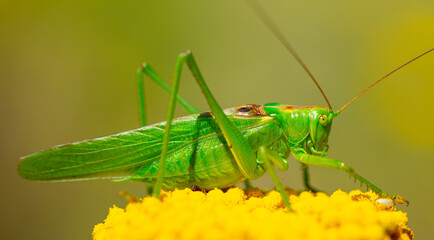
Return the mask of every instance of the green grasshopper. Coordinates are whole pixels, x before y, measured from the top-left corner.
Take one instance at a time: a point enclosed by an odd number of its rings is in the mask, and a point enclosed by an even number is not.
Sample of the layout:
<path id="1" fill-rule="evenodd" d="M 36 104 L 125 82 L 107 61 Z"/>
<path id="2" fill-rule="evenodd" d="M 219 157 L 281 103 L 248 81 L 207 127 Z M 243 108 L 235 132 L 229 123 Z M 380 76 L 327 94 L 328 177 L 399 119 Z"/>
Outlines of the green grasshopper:
<path id="1" fill-rule="evenodd" d="M 117 134 L 58 146 L 23 157 L 18 167 L 18 172 L 23 178 L 42 181 L 67 181 L 97 179 L 110 179 L 116 181 L 132 180 L 155 184 L 153 196 L 158 197 L 162 188 L 171 189 L 196 186 L 205 189 L 230 187 L 249 179 L 257 179 L 268 171 L 281 195 L 286 206 L 291 207 L 282 185 L 274 170 L 273 165 L 283 172 L 288 169 L 287 159 L 291 154 L 302 163 L 305 189 L 314 191 L 309 182 L 308 165 L 327 167 L 343 170 L 382 197 L 389 197 L 399 202 L 405 201 L 402 196 L 386 193 L 358 174 L 344 162 L 326 157 L 328 149 L 328 139 L 333 119 L 339 115 L 346 107 L 372 87 L 397 70 L 433 50 L 429 50 L 396 69 L 370 86 L 338 110 L 334 111 L 322 90 L 307 68 L 265 12 L 259 10 L 258 6 L 254 6 L 259 16 L 308 73 L 323 95 L 329 107 L 317 106 L 308 107 L 271 103 L 262 106 L 251 104 L 224 110 L 219 105 L 208 88 L 191 52 L 187 50 L 178 56 L 172 86 L 170 88 L 146 62 L 137 71 L 137 81 L 139 92 L 139 104 L 141 120 L 143 127 Z M 144 93 L 144 76 L 148 76 L 170 95 L 167 121 L 147 126 Z M 184 62 L 187 64 L 203 93 L 211 111 L 202 113 L 178 94 L 181 73 Z M 173 119 L 176 102 L 193 115 Z"/>

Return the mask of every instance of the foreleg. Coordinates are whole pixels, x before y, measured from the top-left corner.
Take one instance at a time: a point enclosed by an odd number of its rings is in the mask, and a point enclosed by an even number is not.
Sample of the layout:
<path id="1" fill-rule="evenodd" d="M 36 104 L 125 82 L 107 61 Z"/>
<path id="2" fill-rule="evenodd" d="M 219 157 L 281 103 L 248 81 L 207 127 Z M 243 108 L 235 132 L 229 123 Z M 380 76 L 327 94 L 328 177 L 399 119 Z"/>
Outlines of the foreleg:
<path id="1" fill-rule="evenodd" d="M 305 164 L 323 167 L 327 167 L 345 171 L 350 175 L 376 193 L 381 197 L 389 197 L 397 201 L 398 203 L 407 202 L 401 195 L 389 194 L 384 192 L 378 187 L 363 177 L 356 173 L 354 169 L 343 162 L 338 160 L 308 154 L 302 149 L 298 149 L 292 152 L 296 159 Z"/>

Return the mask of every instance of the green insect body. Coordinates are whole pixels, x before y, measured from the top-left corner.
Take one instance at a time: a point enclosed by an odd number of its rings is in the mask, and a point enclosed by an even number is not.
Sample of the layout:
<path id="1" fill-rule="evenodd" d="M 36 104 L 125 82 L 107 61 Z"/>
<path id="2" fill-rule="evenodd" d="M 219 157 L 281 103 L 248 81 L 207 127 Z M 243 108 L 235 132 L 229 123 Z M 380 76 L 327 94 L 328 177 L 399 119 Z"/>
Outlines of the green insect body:
<path id="1" fill-rule="evenodd" d="M 113 135 L 58 146 L 24 157 L 18 167 L 18 173 L 25 179 L 45 181 L 60 181 L 98 179 L 110 179 L 116 181 L 136 180 L 156 184 L 154 196 L 158 196 L 162 187 L 169 189 L 197 186 L 204 189 L 221 188 L 232 186 L 247 179 L 258 179 L 268 170 L 288 209 L 289 202 L 281 184 L 273 169 L 272 164 L 276 165 L 278 169 L 283 171 L 288 169 L 287 157 L 291 154 L 304 165 L 304 184 L 307 190 L 315 190 L 310 187 L 307 166 L 310 165 L 333 168 L 344 171 L 383 197 L 390 197 L 401 202 L 406 201 L 399 195 L 388 194 L 358 174 L 343 162 L 326 157 L 328 148 L 328 139 L 333 119 L 353 100 L 337 111 L 321 106 L 303 107 L 274 103 L 262 105 L 247 105 L 223 111 L 207 87 L 190 50 L 179 55 L 171 90 L 148 64 L 144 64 L 138 71 L 139 94 L 142 123 L 146 126 L 143 80 L 143 74 L 148 76 L 170 94 L 170 101 L 167 121 Z M 177 94 L 182 67 L 184 62 L 188 65 L 206 98 L 212 112 L 201 113 Z M 188 111 L 195 114 L 173 120 L 176 100 Z M 432 49 L 411 61 L 415 60 L 434 49 Z"/>
<path id="2" fill-rule="evenodd" d="M 20 175 L 30 180 L 61 181 L 108 178 L 116 181 L 135 180 L 151 183 L 155 183 L 159 167 L 159 159 L 161 152 L 162 140 L 166 123 L 162 122 L 119 134 L 59 146 L 25 157 L 19 168 Z M 170 136 L 169 149 L 166 159 L 166 168 L 163 182 L 166 189 L 182 188 L 196 186 L 204 189 L 221 188 L 232 186 L 246 179 L 241 173 L 225 139 L 211 113 L 203 113 L 180 118 L 173 121 Z M 327 141 L 330 130 L 333 112 L 324 107 L 299 107 L 287 105 L 267 104 L 263 107 L 256 105 L 248 105 L 224 111 L 226 115 L 248 141 L 256 155 L 257 162 L 259 146 L 266 146 L 272 151 L 287 159 L 291 151 L 295 154 L 306 146 L 311 146 L 304 151 L 322 154 L 327 146 Z M 265 172 L 264 164 L 257 164 L 252 180 L 261 177 Z M 320 116 L 329 116 L 325 126 L 321 125 L 318 120 Z M 286 160 L 282 169 L 287 170 Z"/>
<path id="3" fill-rule="evenodd" d="M 258 14 L 267 25 L 307 72 L 318 87 L 330 107 L 315 106 L 311 107 L 303 107 L 273 103 L 262 106 L 256 105 L 247 105 L 223 111 L 208 88 L 190 51 L 186 51 L 179 55 L 176 65 L 171 87 L 169 87 L 151 67 L 145 63 L 137 70 L 137 79 L 139 94 L 139 108 L 143 127 L 133 130 L 117 134 L 54 147 L 22 158 L 18 168 L 19 175 L 26 179 L 44 181 L 62 181 L 96 179 L 110 179 L 116 181 L 136 180 L 155 184 L 153 196 L 158 197 L 162 188 L 171 189 L 197 186 L 204 189 L 221 188 L 232 186 L 245 180 L 258 178 L 268 171 L 282 197 L 284 203 L 290 210 L 290 205 L 284 189 L 273 168 L 273 163 L 281 172 L 288 169 L 287 159 L 291 154 L 302 163 L 305 189 L 314 191 L 309 182 L 308 165 L 328 167 L 344 171 L 381 196 L 391 198 L 400 203 L 405 201 L 401 195 L 388 194 L 355 172 L 353 168 L 338 160 L 327 158 L 328 140 L 333 119 L 346 107 L 372 87 L 394 72 L 430 52 L 434 49 L 429 50 L 399 67 L 367 88 L 337 111 L 333 111 L 330 104 L 315 79 L 287 41 L 283 38 L 270 18 L 257 7 L 254 7 Z M 166 122 L 150 125 L 146 125 L 146 107 L 144 95 L 144 76 L 147 76 L 169 94 L 170 98 Z M 203 113 L 178 95 L 181 74 L 184 62 L 188 66 L 212 111 Z M 189 112 L 189 116 L 173 119 L 176 102 Z"/>
<path id="4" fill-rule="evenodd" d="M 179 56 L 174 82 L 175 89 L 170 90 L 147 64 L 137 72 L 147 74 L 167 91 L 171 91 L 171 98 L 168 121 L 113 135 L 59 146 L 24 157 L 18 168 L 18 172 L 22 177 L 33 180 L 52 181 L 84 180 L 89 179 L 111 179 L 116 181 L 135 180 L 151 183 L 161 181 L 161 185 L 168 189 L 196 186 L 206 189 L 232 186 L 246 179 L 257 179 L 268 169 L 280 191 L 284 191 L 271 166 L 270 160 L 281 170 L 288 170 L 287 159 L 291 153 L 304 164 L 331 167 L 345 170 L 377 192 L 382 193 L 380 189 L 361 177 L 340 161 L 324 158 L 328 148 L 327 144 L 333 118 L 339 114 L 328 108 L 319 106 L 309 107 L 300 107 L 280 104 L 248 105 L 222 111 L 205 85 L 191 53 L 187 51 Z M 200 84 L 213 112 L 192 115 L 172 120 L 173 113 L 176 100 L 181 103 L 183 99 L 179 97 L 176 92 L 182 67 L 185 60 Z M 305 186 L 310 189 L 306 170 L 305 175 Z M 195 109 L 185 101 L 186 109 Z M 138 74 L 139 82 L 142 82 L 141 74 Z M 143 108 L 141 119 L 145 119 Z M 140 86 L 139 93 L 144 93 Z M 141 96 L 142 102 L 145 96 Z"/>

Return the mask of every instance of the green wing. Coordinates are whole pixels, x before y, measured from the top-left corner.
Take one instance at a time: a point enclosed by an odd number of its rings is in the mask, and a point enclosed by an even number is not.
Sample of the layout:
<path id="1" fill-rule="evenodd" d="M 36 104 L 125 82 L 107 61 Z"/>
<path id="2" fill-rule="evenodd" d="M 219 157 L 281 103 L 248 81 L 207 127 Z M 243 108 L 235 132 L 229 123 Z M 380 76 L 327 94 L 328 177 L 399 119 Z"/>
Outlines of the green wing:
<path id="1" fill-rule="evenodd" d="M 51 181 L 85 180 L 92 179 L 106 179 L 119 180 L 128 179 L 136 175 L 139 169 L 144 166 L 149 165 L 159 159 L 161 152 L 162 140 L 164 132 L 165 123 L 164 122 L 117 134 L 58 146 L 32 154 L 23 158 L 18 167 L 18 173 L 24 178 L 32 180 Z M 179 151 L 200 141 L 219 135 L 219 130 L 211 127 L 198 126 L 199 119 L 205 119 L 207 122 L 214 121 L 210 114 L 201 114 L 178 118 L 172 122 L 172 129 L 170 134 L 169 153 Z M 230 117 L 236 124 L 240 128 L 249 128 L 251 124 L 255 125 L 259 122 L 262 122 L 261 118 L 250 119 L 251 121 L 241 120 Z M 235 111 L 227 110 L 226 113 L 229 115 Z"/>
<path id="2" fill-rule="evenodd" d="M 131 176 L 135 173 L 137 168 L 145 164 L 158 158 L 161 152 L 162 139 L 164 132 L 165 123 L 163 122 L 137 129 L 107 136 L 58 146 L 32 154 L 23 158 L 18 167 L 18 173 L 24 178 L 32 180 L 57 181 L 74 180 L 101 179 L 109 179 L 120 180 Z M 190 134 L 181 129 L 185 129 L 185 125 L 195 120 L 195 115 L 181 118 L 174 121 L 172 128 L 179 136 L 171 138 L 170 147 L 174 147 L 181 144 L 188 144 L 181 135 Z"/>

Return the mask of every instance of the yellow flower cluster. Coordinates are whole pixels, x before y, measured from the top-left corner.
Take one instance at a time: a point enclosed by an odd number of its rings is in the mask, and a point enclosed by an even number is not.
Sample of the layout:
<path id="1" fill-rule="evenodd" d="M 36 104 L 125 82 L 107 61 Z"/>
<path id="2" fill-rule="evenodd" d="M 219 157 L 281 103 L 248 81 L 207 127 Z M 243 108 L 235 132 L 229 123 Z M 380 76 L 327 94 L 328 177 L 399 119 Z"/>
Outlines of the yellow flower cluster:
<path id="1" fill-rule="evenodd" d="M 407 215 L 393 206 L 384 205 L 376 202 L 378 196 L 371 192 L 363 193 L 358 190 L 348 193 L 338 190 L 330 196 L 323 193 L 313 194 L 309 192 L 304 192 L 299 195 L 290 195 L 291 206 L 293 211 L 288 211 L 283 205 L 280 194 L 274 190 L 264 195 L 258 190 L 253 190 L 246 193 L 239 188 L 232 188 L 225 192 L 219 189 L 204 193 L 188 189 L 162 193 L 160 199 L 148 197 L 139 202 L 127 204 L 125 210 L 115 206 L 111 208 L 108 216 L 104 223 L 97 224 L 94 229 L 93 240 L 190 239 L 301 239 L 305 240 L 314 239 L 366 240 L 373 239 L 383 240 L 390 239 L 396 240 L 400 239 L 405 240 L 413 238 L 413 233 L 407 226 Z"/>

